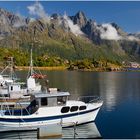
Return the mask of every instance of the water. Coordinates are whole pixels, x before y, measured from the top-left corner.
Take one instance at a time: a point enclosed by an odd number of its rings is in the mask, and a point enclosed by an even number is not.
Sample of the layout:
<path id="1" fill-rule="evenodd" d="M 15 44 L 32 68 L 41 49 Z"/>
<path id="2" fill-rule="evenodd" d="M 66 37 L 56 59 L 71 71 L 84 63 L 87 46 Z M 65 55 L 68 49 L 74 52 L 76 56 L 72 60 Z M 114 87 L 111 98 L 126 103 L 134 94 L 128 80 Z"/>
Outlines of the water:
<path id="1" fill-rule="evenodd" d="M 77 138 L 79 139 L 84 138 L 86 139 L 91 138 L 89 139 L 95 138 L 93 139 L 98 138 L 102 138 L 101 135 L 98 130 L 96 124 L 92 122 L 93 123 L 90 123 L 82 125 L 76 126 L 75 129 L 72 127 L 63 128 L 62 131 L 62 139 L 72 139 Z M 23 131 L 25 132 L 21 131 L 7 132 L 0 133 L 0 138 L 3 139 L 37 139 L 37 131 L 35 130 L 31 131 Z"/>
<path id="2" fill-rule="evenodd" d="M 96 95 L 101 96 L 104 102 L 104 103 L 97 117 L 94 125 L 96 126 L 98 131 L 102 138 L 106 139 L 110 138 L 140 138 L 140 102 L 140 73 L 138 72 L 86 72 L 66 71 L 43 71 L 44 75 L 46 73 L 49 80 L 50 87 L 56 87 L 65 91 L 69 91 L 71 94 L 71 99 L 75 99 L 82 95 Z M 81 137 L 86 136 L 86 138 L 91 138 L 94 136 L 92 128 L 88 130 L 89 134 L 86 132 L 87 128 L 85 125 L 81 126 L 83 127 L 78 133 L 82 132 L 83 133 L 78 135 Z M 20 77 L 25 77 L 27 73 L 28 72 L 22 71 L 21 71 L 16 74 Z M 65 131 L 66 137 L 69 137 L 68 133 L 69 135 L 70 133 L 71 139 L 73 137 L 72 132 L 71 134 L 69 130 Z M 45 86 L 45 82 L 41 82 L 43 86 L 44 84 Z"/>

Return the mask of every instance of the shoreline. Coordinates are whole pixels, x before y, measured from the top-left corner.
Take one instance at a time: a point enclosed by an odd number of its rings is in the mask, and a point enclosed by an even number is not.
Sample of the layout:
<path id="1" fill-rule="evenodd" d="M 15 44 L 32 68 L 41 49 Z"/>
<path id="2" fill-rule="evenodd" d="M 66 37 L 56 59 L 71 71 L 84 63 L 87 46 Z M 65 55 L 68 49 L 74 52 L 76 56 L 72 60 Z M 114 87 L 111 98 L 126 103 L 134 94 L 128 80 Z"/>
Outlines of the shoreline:
<path id="1" fill-rule="evenodd" d="M 65 66 L 57 66 L 43 67 L 38 67 L 34 66 L 33 68 L 35 69 L 44 70 L 67 70 L 67 67 Z M 29 68 L 29 66 L 16 66 L 16 69 L 19 70 L 28 70 Z"/>
<path id="2" fill-rule="evenodd" d="M 87 72 L 85 71 L 98 72 L 120 72 L 135 71 L 140 71 L 140 69 L 138 70 L 126 70 L 125 68 L 121 68 L 120 66 L 120 68 L 116 68 L 108 69 L 108 70 L 105 68 L 101 68 L 87 69 L 67 69 L 70 67 L 66 66 L 56 66 L 42 67 L 38 67 L 34 66 L 33 68 L 35 69 L 42 70 L 46 70 L 53 71 L 54 70 L 63 71 L 67 70 L 68 71 L 83 71 Z M 29 70 L 29 66 L 16 66 L 15 69 L 20 71 L 25 70 Z M 5 68 L 2 66 L 0 66 L 0 69 L 2 70 Z"/>
<path id="3" fill-rule="evenodd" d="M 42 70 L 51 70 L 49 71 L 54 70 L 61 70 L 59 71 L 63 70 L 64 72 L 64 70 L 73 71 L 83 71 L 87 72 L 85 71 L 98 72 L 106 72 L 117 71 L 115 72 L 120 71 L 124 71 L 120 69 L 114 69 L 116 70 L 113 69 L 107 70 L 103 68 L 99 68 L 89 69 L 72 69 L 74 70 L 68 69 L 70 67 L 62 66 L 57 66 L 43 67 L 38 67 L 34 66 L 33 68 L 35 69 Z M 28 70 L 29 68 L 29 66 L 16 66 L 17 71 L 18 70 L 22 70 L 20 71 L 24 70 Z"/>

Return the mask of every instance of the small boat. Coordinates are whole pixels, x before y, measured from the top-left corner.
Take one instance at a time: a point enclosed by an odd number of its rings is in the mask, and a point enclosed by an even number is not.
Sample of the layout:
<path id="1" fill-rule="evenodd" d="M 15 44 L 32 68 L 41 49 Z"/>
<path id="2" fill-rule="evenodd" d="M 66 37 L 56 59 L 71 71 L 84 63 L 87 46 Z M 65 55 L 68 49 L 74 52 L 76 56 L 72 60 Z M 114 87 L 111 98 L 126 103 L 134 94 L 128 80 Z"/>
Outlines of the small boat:
<path id="1" fill-rule="evenodd" d="M 35 81 L 37 80 L 35 79 L 41 79 L 46 78 L 46 75 L 42 75 L 41 73 L 39 74 L 34 71 L 33 67 L 32 52 L 32 48 L 31 50 L 30 63 L 27 79 L 26 83 L 21 82 L 17 82 L 16 77 L 15 79 L 13 75 L 15 75 L 13 69 L 14 65 L 13 64 L 13 57 L 10 58 L 9 65 L 1 72 L 0 77 L 0 98 L 5 97 L 13 98 L 17 98 L 21 97 L 25 95 L 37 93 L 42 92 L 41 87 L 41 85 Z M 5 69 L 10 69 L 10 73 L 9 76 L 5 77 L 5 76 L 1 74 L 5 71 L 7 70 Z"/>
<path id="2" fill-rule="evenodd" d="M 40 127 L 38 126 L 61 123 L 62 127 L 72 126 L 76 124 L 81 124 L 89 122 L 94 121 L 103 103 L 103 101 L 96 97 L 96 98 L 91 96 L 89 97 L 84 97 L 80 98 L 77 100 L 68 100 L 68 98 L 70 94 L 69 92 L 62 92 L 54 89 L 50 89 L 50 91 L 46 93 L 34 94 L 32 99 L 27 107 L 18 108 L 14 107 L 6 107 L 5 108 L 6 104 L 4 104 L 4 109 L 2 105 L 1 104 L 0 119 L 0 125 L 4 127 L 9 129 L 14 127 L 15 128 L 37 128 Z"/>
<path id="3" fill-rule="evenodd" d="M 28 94 L 30 92 L 32 94 L 39 92 L 41 92 L 41 85 L 35 81 L 37 80 L 35 79 L 42 79 L 46 77 L 41 74 L 42 73 L 39 74 L 34 71 L 33 66 L 32 52 L 32 48 L 31 50 L 30 61 L 30 65 L 28 74 L 27 79 L 27 88 Z"/>

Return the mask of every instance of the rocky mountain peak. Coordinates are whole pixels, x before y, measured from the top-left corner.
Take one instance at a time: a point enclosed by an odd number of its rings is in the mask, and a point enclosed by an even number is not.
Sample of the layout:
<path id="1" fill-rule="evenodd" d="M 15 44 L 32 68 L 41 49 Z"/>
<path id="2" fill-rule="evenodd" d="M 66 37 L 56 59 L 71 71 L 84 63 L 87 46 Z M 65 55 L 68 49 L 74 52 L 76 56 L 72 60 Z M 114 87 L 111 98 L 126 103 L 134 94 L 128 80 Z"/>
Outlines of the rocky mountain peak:
<path id="1" fill-rule="evenodd" d="M 85 19 L 86 17 L 83 11 L 78 11 L 75 16 L 76 16 L 80 19 L 83 19 L 81 18 Z"/>
<path id="2" fill-rule="evenodd" d="M 55 13 L 51 15 L 52 18 L 57 19 L 58 19 L 59 15 L 60 14 Z"/>
<path id="3" fill-rule="evenodd" d="M 78 24 L 80 28 L 84 27 L 86 25 L 87 21 L 87 19 L 84 13 L 85 12 L 79 11 L 78 14 L 77 12 L 75 16 L 73 16 L 69 17 L 73 20 L 74 24 Z"/>
<path id="4" fill-rule="evenodd" d="M 11 13 L 1 8 L 0 9 L 0 15 L 4 14 L 5 15 L 10 15 Z"/>
<path id="5" fill-rule="evenodd" d="M 118 30 L 121 28 L 114 22 L 112 22 L 111 25 Z"/>

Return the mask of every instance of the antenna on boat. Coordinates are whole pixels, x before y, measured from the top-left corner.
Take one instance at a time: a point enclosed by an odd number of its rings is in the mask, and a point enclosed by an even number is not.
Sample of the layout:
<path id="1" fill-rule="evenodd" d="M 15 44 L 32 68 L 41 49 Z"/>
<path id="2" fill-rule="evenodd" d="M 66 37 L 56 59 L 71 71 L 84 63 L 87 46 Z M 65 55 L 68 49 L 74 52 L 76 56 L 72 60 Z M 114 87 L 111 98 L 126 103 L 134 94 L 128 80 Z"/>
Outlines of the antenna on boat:
<path id="1" fill-rule="evenodd" d="M 30 62 L 30 75 L 34 74 L 33 73 L 33 64 L 32 53 L 32 49 L 31 47 L 31 51 Z"/>

